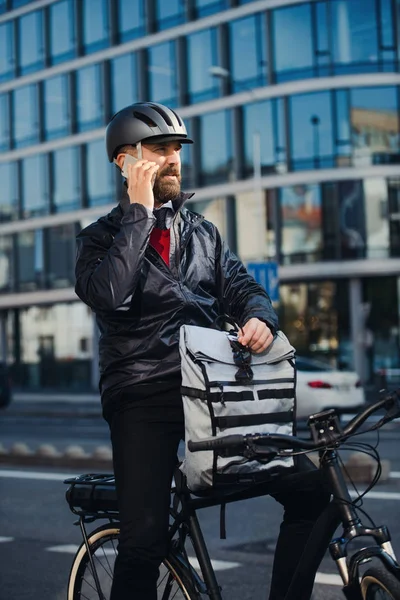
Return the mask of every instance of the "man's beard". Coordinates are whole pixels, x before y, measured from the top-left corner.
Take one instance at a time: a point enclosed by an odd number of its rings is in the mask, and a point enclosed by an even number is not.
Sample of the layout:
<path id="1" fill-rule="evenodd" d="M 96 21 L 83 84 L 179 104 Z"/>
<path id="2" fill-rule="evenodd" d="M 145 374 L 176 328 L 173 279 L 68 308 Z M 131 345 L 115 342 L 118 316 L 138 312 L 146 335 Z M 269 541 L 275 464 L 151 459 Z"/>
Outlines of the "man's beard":
<path id="1" fill-rule="evenodd" d="M 181 188 L 181 176 L 177 170 L 173 168 L 167 168 L 156 174 L 155 180 L 153 188 L 154 196 L 155 200 L 163 204 L 175 199 L 179 195 Z M 175 175 L 177 179 L 173 180 L 165 179 L 165 175 Z"/>

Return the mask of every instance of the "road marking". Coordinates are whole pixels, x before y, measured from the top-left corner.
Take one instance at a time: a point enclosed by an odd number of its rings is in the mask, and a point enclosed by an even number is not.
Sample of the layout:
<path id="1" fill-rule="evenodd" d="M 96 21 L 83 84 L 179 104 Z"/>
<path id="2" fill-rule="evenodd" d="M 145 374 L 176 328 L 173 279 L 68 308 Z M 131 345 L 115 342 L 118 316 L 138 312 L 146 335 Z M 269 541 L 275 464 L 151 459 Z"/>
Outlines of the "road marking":
<path id="1" fill-rule="evenodd" d="M 221 560 L 211 559 L 212 565 L 214 570 L 217 571 L 226 570 L 242 566 L 241 563 L 227 561 Z M 201 572 L 200 566 L 197 558 L 193 557 L 188 557 L 191 565 L 197 571 Z"/>
<path id="2" fill-rule="evenodd" d="M 0 543 L 3 543 L 10 542 L 14 541 L 15 538 L 11 537 L 8 537 L 0 536 Z"/>
<path id="3" fill-rule="evenodd" d="M 365 499 L 371 499 L 392 500 L 400 500 L 400 493 L 392 492 L 381 492 L 371 491 L 366 494 Z M 360 490 L 358 493 L 354 491 L 350 491 L 350 496 L 353 498 L 357 498 L 364 491 Z"/>
<path id="4" fill-rule="evenodd" d="M 317 572 L 315 580 L 315 584 L 316 583 L 327 585 L 343 586 L 344 585 L 342 580 L 340 576 L 336 574 L 330 574 Z"/>
<path id="5" fill-rule="evenodd" d="M 400 478 L 400 472 L 390 472 L 389 475 L 390 478 Z"/>
<path id="6" fill-rule="evenodd" d="M 44 550 L 51 552 L 55 552 L 72 554 L 76 554 L 77 551 L 79 547 L 80 546 L 71 544 L 69 545 L 62 545 L 50 547 L 49 547 Z"/>
<path id="7" fill-rule="evenodd" d="M 71 478 L 75 476 L 75 474 L 67 473 L 63 474 L 59 473 L 28 471 L 12 470 L 4 469 L 0 469 L 0 477 L 8 478 L 23 479 L 45 480 L 54 481 L 62 481 L 68 478 Z"/>

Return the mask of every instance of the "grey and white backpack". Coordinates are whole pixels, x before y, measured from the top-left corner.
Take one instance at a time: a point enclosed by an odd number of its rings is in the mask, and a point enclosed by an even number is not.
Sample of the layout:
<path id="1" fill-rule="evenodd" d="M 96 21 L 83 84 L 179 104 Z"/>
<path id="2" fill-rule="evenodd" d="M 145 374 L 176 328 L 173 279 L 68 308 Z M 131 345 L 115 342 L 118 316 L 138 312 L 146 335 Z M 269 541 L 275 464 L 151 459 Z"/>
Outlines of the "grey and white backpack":
<path id="1" fill-rule="evenodd" d="M 186 454 L 181 469 L 186 476 L 188 486 L 194 493 L 227 485 L 248 483 L 268 480 L 273 475 L 293 468 L 293 461 L 291 457 L 276 458 L 270 462 L 261 462 L 240 457 L 222 457 L 216 451 L 190 452 L 187 447 L 188 440 L 196 441 L 238 433 L 278 433 L 292 435 L 295 418 L 295 351 L 282 331 L 278 331 L 271 346 L 263 354 L 252 354 L 239 344 L 234 329 L 229 332 L 183 324 L 180 330 L 180 352 L 182 367 L 182 393 L 185 421 Z"/>

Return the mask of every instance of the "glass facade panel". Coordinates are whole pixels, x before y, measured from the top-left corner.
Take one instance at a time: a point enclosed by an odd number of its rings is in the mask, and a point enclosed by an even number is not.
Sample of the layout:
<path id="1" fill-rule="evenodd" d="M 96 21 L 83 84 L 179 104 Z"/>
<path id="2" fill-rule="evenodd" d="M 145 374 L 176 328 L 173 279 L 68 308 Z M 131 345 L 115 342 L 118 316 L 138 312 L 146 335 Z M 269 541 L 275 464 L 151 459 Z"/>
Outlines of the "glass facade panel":
<path id="1" fill-rule="evenodd" d="M 106 0 L 82 0 L 83 4 L 82 10 L 83 24 L 83 44 L 85 53 L 92 53 L 108 46 L 109 42 L 108 8 Z"/>
<path id="2" fill-rule="evenodd" d="M 172 107 L 176 107 L 178 103 L 177 71 L 176 64 L 176 46 L 175 41 L 169 41 L 149 48 L 148 53 L 149 93 L 151 100 Z"/>
<path id="3" fill-rule="evenodd" d="M 44 80 L 43 85 L 44 107 L 44 133 L 47 140 L 65 136 L 69 133 L 70 126 L 69 119 L 69 89 L 67 75 L 61 75 L 52 78 Z"/>
<path id="4" fill-rule="evenodd" d="M 75 277 L 74 273 L 76 253 L 76 236 L 77 232 L 74 224 L 66 224 L 57 227 L 53 227 L 45 230 L 46 248 L 47 283 L 50 288 L 65 288 L 75 285 Z"/>
<path id="5" fill-rule="evenodd" d="M 130 53 L 114 59 L 110 61 L 111 73 L 111 86 L 112 84 L 111 97 L 112 113 L 114 114 L 129 104 L 134 103 L 138 101 L 137 72 L 137 59 L 136 54 Z"/>
<path id="6" fill-rule="evenodd" d="M 195 0 L 196 15 L 198 19 L 205 16 L 216 13 L 229 7 L 229 3 L 228 0 Z"/>
<path id="7" fill-rule="evenodd" d="M 0 222 L 6 222 L 12 220 L 17 219 L 19 215 L 18 204 L 17 167 L 17 162 L 11 162 L 7 163 L 3 162 L 0 165 Z"/>
<path id="8" fill-rule="evenodd" d="M 266 41 L 267 37 L 265 23 L 265 14 L 258 14 L 246 18 L 231 22 L 229 25 L 230 33 L 230 55 L 231 65 L 230 67 L 232 91 L 235 92 L 254 87 L 265 85 L 267 76 L 266 49 Z"/>
<path id="9" fill-rule="evenodd" d="M 49 194 L 48 179 L 47 156 L 41 154 L 35 156 L 23 159 L 22 164 L 22 213 L 24 219 L 49 213 Z"/>
<path id="10" fill-rule="evenodd" d="M 293 96 L 290 100 L 290 110 L 292 157 L 292 165 L 294 170 L 301 169 L 323 168 L 333 166 L 333 137 L 332 116 L 331 97 L 330 92 L 317 92 L 319 93 L 304 94 Z"/>
<path id="11" fill-rule="evenodd" d="M 351 103 L 351 120 L 353 151 L 353 162 L 358 165 L 370 164 L 400 163 L 399 142 L 398 90 L 393 87 L 373 88 L 366 88 L 354 89 L 350 91 Z"/>
<path id="12" fill-rule="evenodd" d="M 49 5 L 50 39 L 49 38 L 50 47 L 50 60 L 53 65 L 73 58 L 76 55 L 74 25 L 74 5 L 72 0 L 64 0 Z"/>
<path id="13" fill-rule="evenodd" d="M 13 291 L 15 283 L 14 278 L 14 263 L 13 240 L 12 235 L 2 235 L 0 238 L 0 291 L 3 293 Z"/>
<path id="14" fill-rule="evenodd" d="M 321 195 L 319 185 L 298 185 L 289 187 L 284 187 L 279 190 L 282 228 L 282 246 L 281 250 L 284 258 L 284 262 L 314 262 L 321 259 L 320 255 L 322 244 L 322 224 Z"/>
<path id="15" fill-rule="evenodd" d="M 350 107 L 349 90 L 338 90 L 333 92 L 333 100 L 335 108 L 335 115 L 336 133 L 335 137 L 336 141 L 337 166 L 347 166 L 348 162 L 347 160 L 346 163 L 342 157 L 349 157 L 351 154 L 351 138 L 350 115 Z"/>
<path id="16" fill-rule="evenodd" d="M 10 127 L 9 98 L 9 94 L 5 93 L 0 95 L 0 151 L 4 151 L 10 149 Z"/>
<path id="17" fill-rule="evenodd" d="M 79 132 L 101 126 L 103 118 L 102 80 L 101 66 L 97 64 L 86 67 L 77 71 L 76 75 L 77 87 L 77 123 Z"/>
<path id="18" fill-rule="evenodd" d="M 363 185 L 366 222 L 366 231 L 367 253 L 367 258 L 380 258 L 389 256 L 389 228 L 387 183 L 385 179 L 381 178 L 369 178 L 364 180 Z"/>
<path id="19" fill-rule="evenodd" d="M 340 234 L 340 244 L 341 258 L 350 259 L 364 258 L 366 254 L 366 229 L 365 206 L 362 181 L 353 180 L 355 181 L 342 181 L 338 182 L 338 199 Z"/>
<path id="20" fill-rule="evenodd" d="M 115 178 L 116 168 L 108 163 L 103 140 L 99 140 L 86 145 L 87 155 L 87 167 L 86 172 L 87 178 L 86 182 L 87 188 L 86 193 L 89 206 L 95 206 L 112 202 L 115 200 Z"/>
<path id="21" fill-rule="evenodd" d="M 257 169 L 255 163 L 257 156 L 261 159 L 261 173 L 266 174 L 276 172 L 275 163 L 275 143 L 273 131 L 273 120 L 272 101 L 266 101 L 243 106 L 243 124 L 244 130 L 245 176 L 253 176 Z M 258 144 L 260 146 L 258 155 Z"/>
<path id="22" fill-rule="evenodd" d="M 217 46 L 217 30 L 214 28 L 195 33 L 187 37 L 188 53 L 188 77 L 189 103 L 193 103 L 212 99 L 219 95 L 220 81 L 212 75 L 212 67 L 218 66 L 219 62 Z"/>
<path id="23" fill-rule="evenodd" d="M 14 44 L 14 40 L 12 22 L 7 22 L 0 24 L 0 83 L 14 77 L 15 65 L 14 50 L 13 52 Z"/>
<path id="24" fill-rule="evenodd" d="M 18 19 L 18 30 L 19 72 L 22 75 L 44 68 L 44 35 L 42 11 L 34 11 L 26 14 Z"/>
<path id="25" fill-rule="evenodd" d="M 14 365 L 13 379 L 23 388 L 33 390 L 48 389 L 46 390 L 85 391 L 90 390 L 92 350 L 93 322 L 89 309 L 81 301 L 71 303 L 61 303 L 50 306 L 33 306 L 19 311 L 21 351 L 20 362 Z"/>
<path id="26" fill-rule="evenodd" d="M 27 86 L 15 89 L 12 93 L 13 107 L 13 142 L 16 147 L 20 147 L 34 144 L 39 142 L 39 122 L 37 96 L 37 87 L 35 83 Z"/>
<path id="27" fill-rule="evenodd" d="M 192 186 L 194 181 L 194 167 L 193 148 L 193 144 L 183 144 L 180 155 L 181 161 L 181 171 L 182 177 L 181 186 L 183 190 L 186 190 Z M 185 123 L 188 135 L 188 137 L 192 139 L 192 123 L 190 119 L 185 119 Z"/>
<path id="28" fill-rule="evenodd" d="M 33 291 L 37 289 L 43 289 L 45 285 L 44 260 L 43 230 L 37 230 L 33 231 L 28 231 L 17 233 L 17 271 L 18 291 L 25 292 Z"/>
<path id="29" fill-rule="evenodd" d="M 378 35 L 376 7 L 376 0 L 332 0 L 331 5 L 333 33 L 333 58 L 335 65 L 335 72 L 340 73 L 352 73 L 375 70 L 378 60 Z"/>
<path id="30" fill-rule="evenodd" d="M 313 76 L 313 53 L 312 42 L 313 38 L 311 16 L 311 8 L 310 4 L 302 4 L 295 6 L 282 8 L 272 11 L 273 43 L 275 62 L 274 68 L 276 81 L 279 82 L 295 79 L 307 78 Z"/>
<path id="31" fill-rule="evenodd" d="M 158 29 L 160 30 L 179 25 L 185 21 L 185 3 L 180 0 L 170 0 L 166 3 L 165 0 L 157 0 L 156 9 L 157 21 Z"/>
<path id="32" fill-rule="evenodd" d="M 52 206 L 54 212 L 62 212 L 81 208 L 81 189 L 79 163 L 79 150 L 76 146 L 55 151 L 52 156 L 52 161 L 53 175 L 52 179 L 53 183 Z"/>
<path id="33" fill-rule="evenodd" d="M 145 34 L 145 13 L 144 4 L 145 0 L 117 0 L 119 41 L 124 42 L 141 36 Z"/>
<path id="34" fill-rule="evenodd" d="M 201 147 L 201 184 L 206 185 L 228 181 L 234 179 L 230 121 L 231 115 L 230 111 L 219 111 L 214 113 L 204 115 L 200 117 Z"/>

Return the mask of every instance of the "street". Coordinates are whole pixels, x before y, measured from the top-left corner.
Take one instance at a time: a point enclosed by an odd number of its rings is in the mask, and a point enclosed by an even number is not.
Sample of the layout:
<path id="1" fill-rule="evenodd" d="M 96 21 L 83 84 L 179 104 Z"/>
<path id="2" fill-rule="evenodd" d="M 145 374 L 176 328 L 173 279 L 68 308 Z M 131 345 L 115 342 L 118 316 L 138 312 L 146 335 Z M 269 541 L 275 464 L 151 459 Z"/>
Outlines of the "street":
<path id="1" fill-rule="evenodd" d="M 0 467 L 0 548 L 1 574 L 0 600 L 66 600 L 66 587 L 73 553 L 80 542 L 80 530 L 72 524 L 77 518 L 69 511 L 64 495 L 67 487 L 62 483 L 64 477 L 77 474 L 65 469 L 28 469 L 21 467 Z M 217 577 L 223 589 L 224 600 L 265 600 L 272 564 L 273 554 L 281 516 L 281 507 L 269 497 L 255 499 L 227 506 L 227 540 L 219 540 L 219 507 L 203 510 L 199 516 L 212 558 L 216 561 Z M 29 437 L 28 443 L 32 445 L 51 441 L 60 448 L 71 443 L 91 445 L 107 443 L 108 432 L 101 419 L 65 416 L 53 417 L 47 420 L 42 417 L 38 418 L 16 415 L 16 411 L 11 415 L 1 414 L 0 433 L 4 445 Z M 391 531 L 395 550 L 400 556 L 400 524 L 399 520 L 400 482 L 399 423 L 394 423 L 381 430 L 380 458 L 390 460 L 391 478 L 377 485 L 362 507 L 378 524 L 387 524 Z M 320 567 L 313 600 L 330 600 L 339 597 L 338 577 L 333 563 L 327 556 Z M 374 444 L 377 438 L 376 434 L 366 434 L 356 440 Z M 366 486 L 359 484 L 360 490 Z"/>

